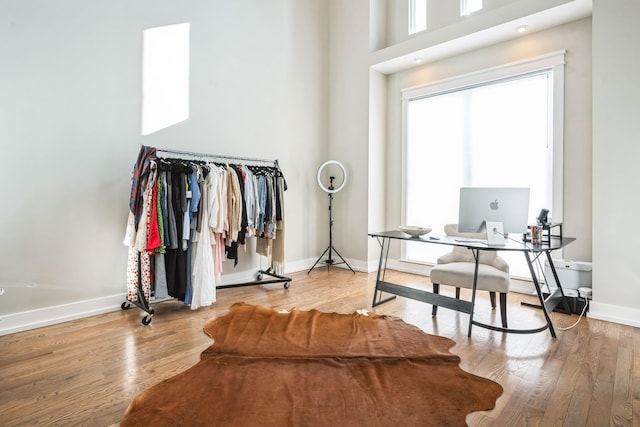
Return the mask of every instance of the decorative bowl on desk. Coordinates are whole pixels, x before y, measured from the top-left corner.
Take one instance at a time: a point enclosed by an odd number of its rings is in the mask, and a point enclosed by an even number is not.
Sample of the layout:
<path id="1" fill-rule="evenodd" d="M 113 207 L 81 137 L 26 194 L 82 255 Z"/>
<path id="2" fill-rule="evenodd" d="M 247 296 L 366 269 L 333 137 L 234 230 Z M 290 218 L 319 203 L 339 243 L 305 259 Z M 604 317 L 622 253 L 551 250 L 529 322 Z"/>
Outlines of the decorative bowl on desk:
<path id="1" fill-rule="evenodd" d="M 430 228 L 421 227 L 417 226 L 399 226 L 398 229 L 403 232 L 411 236 L 412 237 L 416 238 L 421 236 L 427 234 L 433 230 Z"/>

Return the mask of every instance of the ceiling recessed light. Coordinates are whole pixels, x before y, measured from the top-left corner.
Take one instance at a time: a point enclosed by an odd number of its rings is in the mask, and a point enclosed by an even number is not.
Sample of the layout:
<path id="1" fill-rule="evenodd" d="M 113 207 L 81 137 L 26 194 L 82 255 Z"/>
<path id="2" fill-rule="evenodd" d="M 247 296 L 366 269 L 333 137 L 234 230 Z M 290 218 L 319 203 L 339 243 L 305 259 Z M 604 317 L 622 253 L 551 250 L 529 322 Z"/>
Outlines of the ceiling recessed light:
<path id="1" fill-rule="evenodd" d="M 521 25 L 516 28 L 516 32 L 521 33 L 527 31 L 528 27 L 527 25 Z"/>

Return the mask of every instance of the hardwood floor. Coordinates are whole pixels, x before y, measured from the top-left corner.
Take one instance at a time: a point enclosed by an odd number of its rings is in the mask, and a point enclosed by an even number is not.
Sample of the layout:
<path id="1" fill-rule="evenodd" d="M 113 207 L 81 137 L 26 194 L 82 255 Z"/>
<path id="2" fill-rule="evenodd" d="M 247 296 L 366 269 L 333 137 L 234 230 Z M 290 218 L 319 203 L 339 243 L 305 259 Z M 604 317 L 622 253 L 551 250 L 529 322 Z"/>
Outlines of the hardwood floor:
<path id="1" fill-rule="evenodd" d="M 73 425 L 107 426 L 117 424 L 132 398 L 147 388 L 194 365 L 202 351 L 213 342 L 203 331 L 204 321 L 227 312 L 230 305 L 239 301 L 277 308 L 293 308 L 350 313 L 363 308 L 382 314 L 397 316 L 429 333 L 449 337 L 457 343 L 450 351 L 462 357 L 461 367 L 469 372 L 493 379 L 505 388 L 494 410 L 469 414 L 466 421 L 472 426 L 640 426 L 640 329 L 586 318 L 574 328 L 558 332 L 558 339 L 553 339 L 547 331 L 530 335 L 506 334 L 474 327 L 471 338 L 467 337 L 468 316 L 441 308 L 436 318 L 432 318 L 430 305 L 399 297 L 371 310 L 375 274 L 351 273 L 347 270 L 318 268 L 309 275 L 303 272 L 292 274 L 293 281 L 288 291 L 280 284 L 218 290 L 218 301 L 212 306 L 193 311 L 177 300 L 154 304 L 156 315 L 148 327 L 140 322 L 144 312 L 135 308 L 0 337 L 0 426 Z M 521 306 L 520 301 L 536 302 L 532 296 L 510 293 L 508 306 L 510 328 L 529 328 L 543 323 L 540 309 Z M 499 324 L 499 312 L 491 311 L 488 295 L 479 292 L 476 309 L 477 320 Z M 429 278 L 388 271 L 387 280 L 430 289 Z M 558 328 L 572 325 L 579 316 L 551 313 L 554 323 Z M 452 289 L 443 286 L 442 293 L 453 295 Z"/>

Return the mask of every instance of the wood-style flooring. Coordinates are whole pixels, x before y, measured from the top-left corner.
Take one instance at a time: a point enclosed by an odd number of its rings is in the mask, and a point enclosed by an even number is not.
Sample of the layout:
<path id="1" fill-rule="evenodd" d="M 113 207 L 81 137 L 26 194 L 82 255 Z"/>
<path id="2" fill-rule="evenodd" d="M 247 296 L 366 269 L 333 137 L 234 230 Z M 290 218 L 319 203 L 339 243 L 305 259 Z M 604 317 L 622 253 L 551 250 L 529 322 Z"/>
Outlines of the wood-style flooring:
<path id="1" fill-rule="evenodd" d="M 558 339 L 553 339 L 547 331 L 530 335 L 500 333 L 477 327 L 473 328 L 471 338 L 467 337 L 468 316 L 441 308 L 436 318 L 432 318 L 430 305 L 399 297 L 371 310 L 375 275 L 323 267 L 310 272 L 293 273 L 290 290 L 276 284 L 218 290 L 216 304 L 194 311 L 178 301 L 167 301 L 155 304 L 155 315 L 150 326 L 141 325 L 142 310 L 134 308 L 0 337 L 0 426 L 80 425 L 103 426 L 117 425 L 132 398 L 149 387 L 194 365 L 202 351 L 213 342 L 203 331 L 203 324 L 211 318 L 226 313 L 232 303 L 241 302 L 285 309 L 294 308 L 349 313 L 362 309 L 399 317 L 429 333 L 449 337 L 457 344 L 450 350 L 461 357 L 463 369 L 498 382 L 505 388 L 494 410 L 472 413 L 466 418 L 469 426 L 640 426 L 640 329 L 586 318 L 569 330 L 558 330 Z M 536 302 L 533 296 L 511 293 L 509 297 L 509 327 L 529 328 L 543 324 L 543 316 L 539 309 L 523 306 L 519 302 Z M 476 319 L 499 324 L 499 313 L 491 310 L 487 293 L 478 293 Z M 386 280 L 430 289 L 429 278 L 388 271 Z M 579 316 L 551 313 L 556 327 L 566 327 L 575 323 Z M 453 290 L 444 286 L 443 293 L 453 295 Z"/>

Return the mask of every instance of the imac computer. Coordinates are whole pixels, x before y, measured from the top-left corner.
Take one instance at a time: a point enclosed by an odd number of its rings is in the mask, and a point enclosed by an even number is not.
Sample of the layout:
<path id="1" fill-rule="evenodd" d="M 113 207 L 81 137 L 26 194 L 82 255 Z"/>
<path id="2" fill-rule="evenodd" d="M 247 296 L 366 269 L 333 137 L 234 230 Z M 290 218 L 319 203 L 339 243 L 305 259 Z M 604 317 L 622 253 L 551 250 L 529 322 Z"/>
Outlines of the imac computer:
<path id="1" fill-rule="evenodd" d="M 463 232 L 473 232 L 477 233 L 485 231 L 485 222 L 489 221 L 502 223 L 504 234 L 513 233 L 522 233 L 527 230 L 528 223 L 530 188 L 498 188 L 476 187 L 462 187 L 460 190 L 458 231 Z"/>

